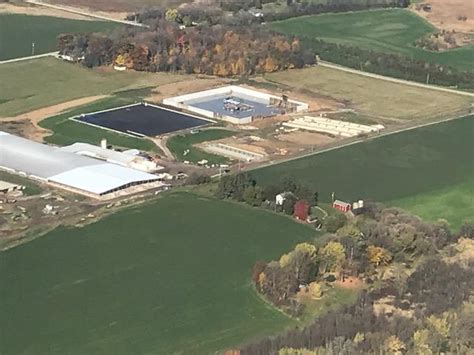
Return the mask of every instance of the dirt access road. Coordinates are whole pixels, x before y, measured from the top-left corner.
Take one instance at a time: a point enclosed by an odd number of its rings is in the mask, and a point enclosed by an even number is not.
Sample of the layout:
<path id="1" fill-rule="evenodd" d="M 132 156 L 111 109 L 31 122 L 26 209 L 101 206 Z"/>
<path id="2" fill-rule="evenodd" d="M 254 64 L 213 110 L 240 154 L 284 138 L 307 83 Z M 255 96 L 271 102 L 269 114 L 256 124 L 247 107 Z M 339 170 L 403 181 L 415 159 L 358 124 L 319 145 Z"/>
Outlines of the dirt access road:
<path id="1" fill-rule="evenodd" d="M 29 4 L 40 6 L 48 8 L 65 12 L 97 19 L 105 21 L 109 21 L 137 27 L 149 27 L 149 26 L 133 21 L 129 21 L 108 16 L 108 15 L 101 14 L 83 9 L 74 8 L 72 7 L 59 5 L 55 5 L 43 2 L 39 0 L 24 0 Z"/>

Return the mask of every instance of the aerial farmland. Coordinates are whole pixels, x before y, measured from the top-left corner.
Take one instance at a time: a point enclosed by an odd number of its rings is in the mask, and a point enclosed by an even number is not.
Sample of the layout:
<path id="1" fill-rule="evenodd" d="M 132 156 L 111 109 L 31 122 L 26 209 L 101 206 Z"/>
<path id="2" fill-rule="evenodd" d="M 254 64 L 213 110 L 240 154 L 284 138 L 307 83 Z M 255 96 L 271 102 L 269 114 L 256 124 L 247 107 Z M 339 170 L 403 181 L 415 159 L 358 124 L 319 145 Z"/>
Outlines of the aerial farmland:
<path id="1" fill-rule="evenodd" d="M 287 354 L 322 354 L 328 349 L 343 353 L 470 353 L 473 341 L 463 332 L 473 315 L 472 300 L 474 152 L 474 82 L 472 20 L 464 7 L 465 14 L 435 0 L 431 3 L 387 0 L 359 1 L 249 1 L 220 2 L 152 1 L 27 0 L 0 5 L 0 283 L 7 285 L 0 294 L 0 354 Z"/>

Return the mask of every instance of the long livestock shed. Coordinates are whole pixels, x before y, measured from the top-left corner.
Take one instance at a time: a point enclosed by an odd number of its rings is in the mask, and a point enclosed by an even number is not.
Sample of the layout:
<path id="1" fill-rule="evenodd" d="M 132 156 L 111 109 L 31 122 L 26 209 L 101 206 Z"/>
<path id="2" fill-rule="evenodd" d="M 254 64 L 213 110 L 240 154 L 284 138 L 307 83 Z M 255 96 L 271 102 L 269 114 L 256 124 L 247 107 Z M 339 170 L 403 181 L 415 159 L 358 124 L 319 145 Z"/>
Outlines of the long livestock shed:
<path id="1" fill-rule="evenodd" d="M 68 152 L 54 147 L 39 143 L 0 131 L 0 168 L 18 174 L 78 193 L 97 198 L 134 186 L 151 183 L 157 181 L 157 176 L 129 168 Z"/>

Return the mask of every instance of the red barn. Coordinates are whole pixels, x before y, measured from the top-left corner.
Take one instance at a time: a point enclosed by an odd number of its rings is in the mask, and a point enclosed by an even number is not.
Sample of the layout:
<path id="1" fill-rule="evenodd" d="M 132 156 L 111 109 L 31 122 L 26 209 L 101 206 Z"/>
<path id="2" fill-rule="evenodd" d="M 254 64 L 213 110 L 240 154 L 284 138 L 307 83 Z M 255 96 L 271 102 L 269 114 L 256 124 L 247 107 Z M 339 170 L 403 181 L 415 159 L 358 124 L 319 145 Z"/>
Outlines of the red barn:
<path id="1" fill-rule="evenodd" d="M 333 208 L 338 210 L 342 212 L 347 212 L 351 211 L 352 207 L 353 206 L 349 203 L 343 201 L 337 200 L 336 199 L 333 203 Z"/>
<path id="2" fill-rule="evenodd" d="M 300 220 L 305 221 L 307 218 L 309 214 L 310 205 L 307 201 L 303 200 L 300 200 L 295 203 L 294 208 L 294 217 Z"/>

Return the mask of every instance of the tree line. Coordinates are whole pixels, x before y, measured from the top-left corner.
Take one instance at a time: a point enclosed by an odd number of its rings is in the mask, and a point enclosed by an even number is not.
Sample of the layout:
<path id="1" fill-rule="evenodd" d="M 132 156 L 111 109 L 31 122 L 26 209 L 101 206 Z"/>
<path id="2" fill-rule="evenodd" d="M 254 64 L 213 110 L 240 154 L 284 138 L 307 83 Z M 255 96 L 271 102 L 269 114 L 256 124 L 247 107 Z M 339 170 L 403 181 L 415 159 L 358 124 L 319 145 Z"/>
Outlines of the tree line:
<path id="1" fill-rule="evenodd" d="M 147 21 L 149 28 L 119 28 L 107 33 L 67 34 L 59 37 L 58 45 L 60 53 L 82 63 L 88 67 L 107 65 L 115 65 L 139 71 L 160 72 L 181 72 L 225 76 L 246 75 L 277 71 L 289 68 L 301 68 L 315 63 L 315 56 L 313 52 L 302 48 L 297 38 L 289 38 L 252 26 L 238 27 L 220 24 L 211 26 L 192 25 L 193 20 L 189 19 L 191 26 L 184 28 L 175 20 L 182 15 L 175 11 L 159 12 L 158 17 Z"/>
<path id="2" fill-rule="evenodd" d="M 243 172 L 233 175 L 228 175 L 221 178 L 217 186 L 216 197 L 222 199 L 231 199 L 242 202 L 254 207 L 259 207 L 270 210 L 283 213 L 287 215 L 293 215 L 295 203 L 300 200 L 304 200 L 311 206 L 316 206 L 318 203 L 318 192 L 307 186 L 289 177 L 284 177 L 278 182 L 272 185 L 262 186 L 258 185 L 256 180 L 247 172 Z M 285 194 L 285 199 L 281 205 L 276 205 L 276 196 L 279 194 Z"/>
<path id="3" fill-rule="evenodd" d="M 383 53 L 351 46 L 331 43 L 325 41 L 312 38 L 302 37 L 301 42 L 305 48 L 311 48 L 321 59 L 352 68 L 369 72 L 393 77 L 407 80 L 444 86 L 455 86 L 466 89 L 474 88 L 474 73 L 470 71 L 460 71 L 451 67 L 421 60 L 413 59 L 407 56 L 399 54 Z"/>
<path id="4" fill-rule="evenodd" d="M 313 15 L 331 12 L 336 13 L 336 12 L 359 11 L 381 8 L 407 8 L 410 4 L 410 0 L 335 0 L 317 1 L 319 2 L 304 0 L 287 0 L 283 7 L 278 1 L 272 0 L 234 0 L 232 1 L 219 1 L 218 4 L 220 8 L 227 11 L 231 11 L 235 13 L 242 13 L 247 11 L 252 8 L 262 9 L 263 18 L 266 22 L 286 19 L 299 16 L 308 15 Z M 277 11 L 265 9 L 264 4 L 272 4 L 279 7 Z"/>
<path id="5" fill-rule="evenodd" d="M 352 274 L 367 284 L 356 303 L 328 312 L 303 329 L 295 329 L 277 336 L 273 336 L 243 347 L 241 353 L 246 354 L 314 355 L 318 354 L 401 354 L 408 353 L 427 354 L 450 353 L 467 353 L 474 348 L 473 334 L 474 324 L 474 270 L 474 258 L 468 253 L 460 258 L 462 251 L 474 248 L 474 226 L 466 223 L 458 233 L 451 233 L 444 223 L 429 224 L 399 209 L 383 207 L 377 204 L 371 204 L 364 213 L 349 221 L 334 234 L 317 239 L 312 243 L 303 243 L 287 254 L 282 255 L 278 261 L 255 263 L 252 276 L 257 291 L 262 293 L 268 300 L 293 315 L 301 313 L 302 307 L 294 295 L 301 290 L 301 285 L 308 285 L 307 290 L 316 297 L 324 297 L 324 286 L 331 282 L 328 276 L 344 277 Z M 380 304 L 389 306 L 381 309 Z"/>

